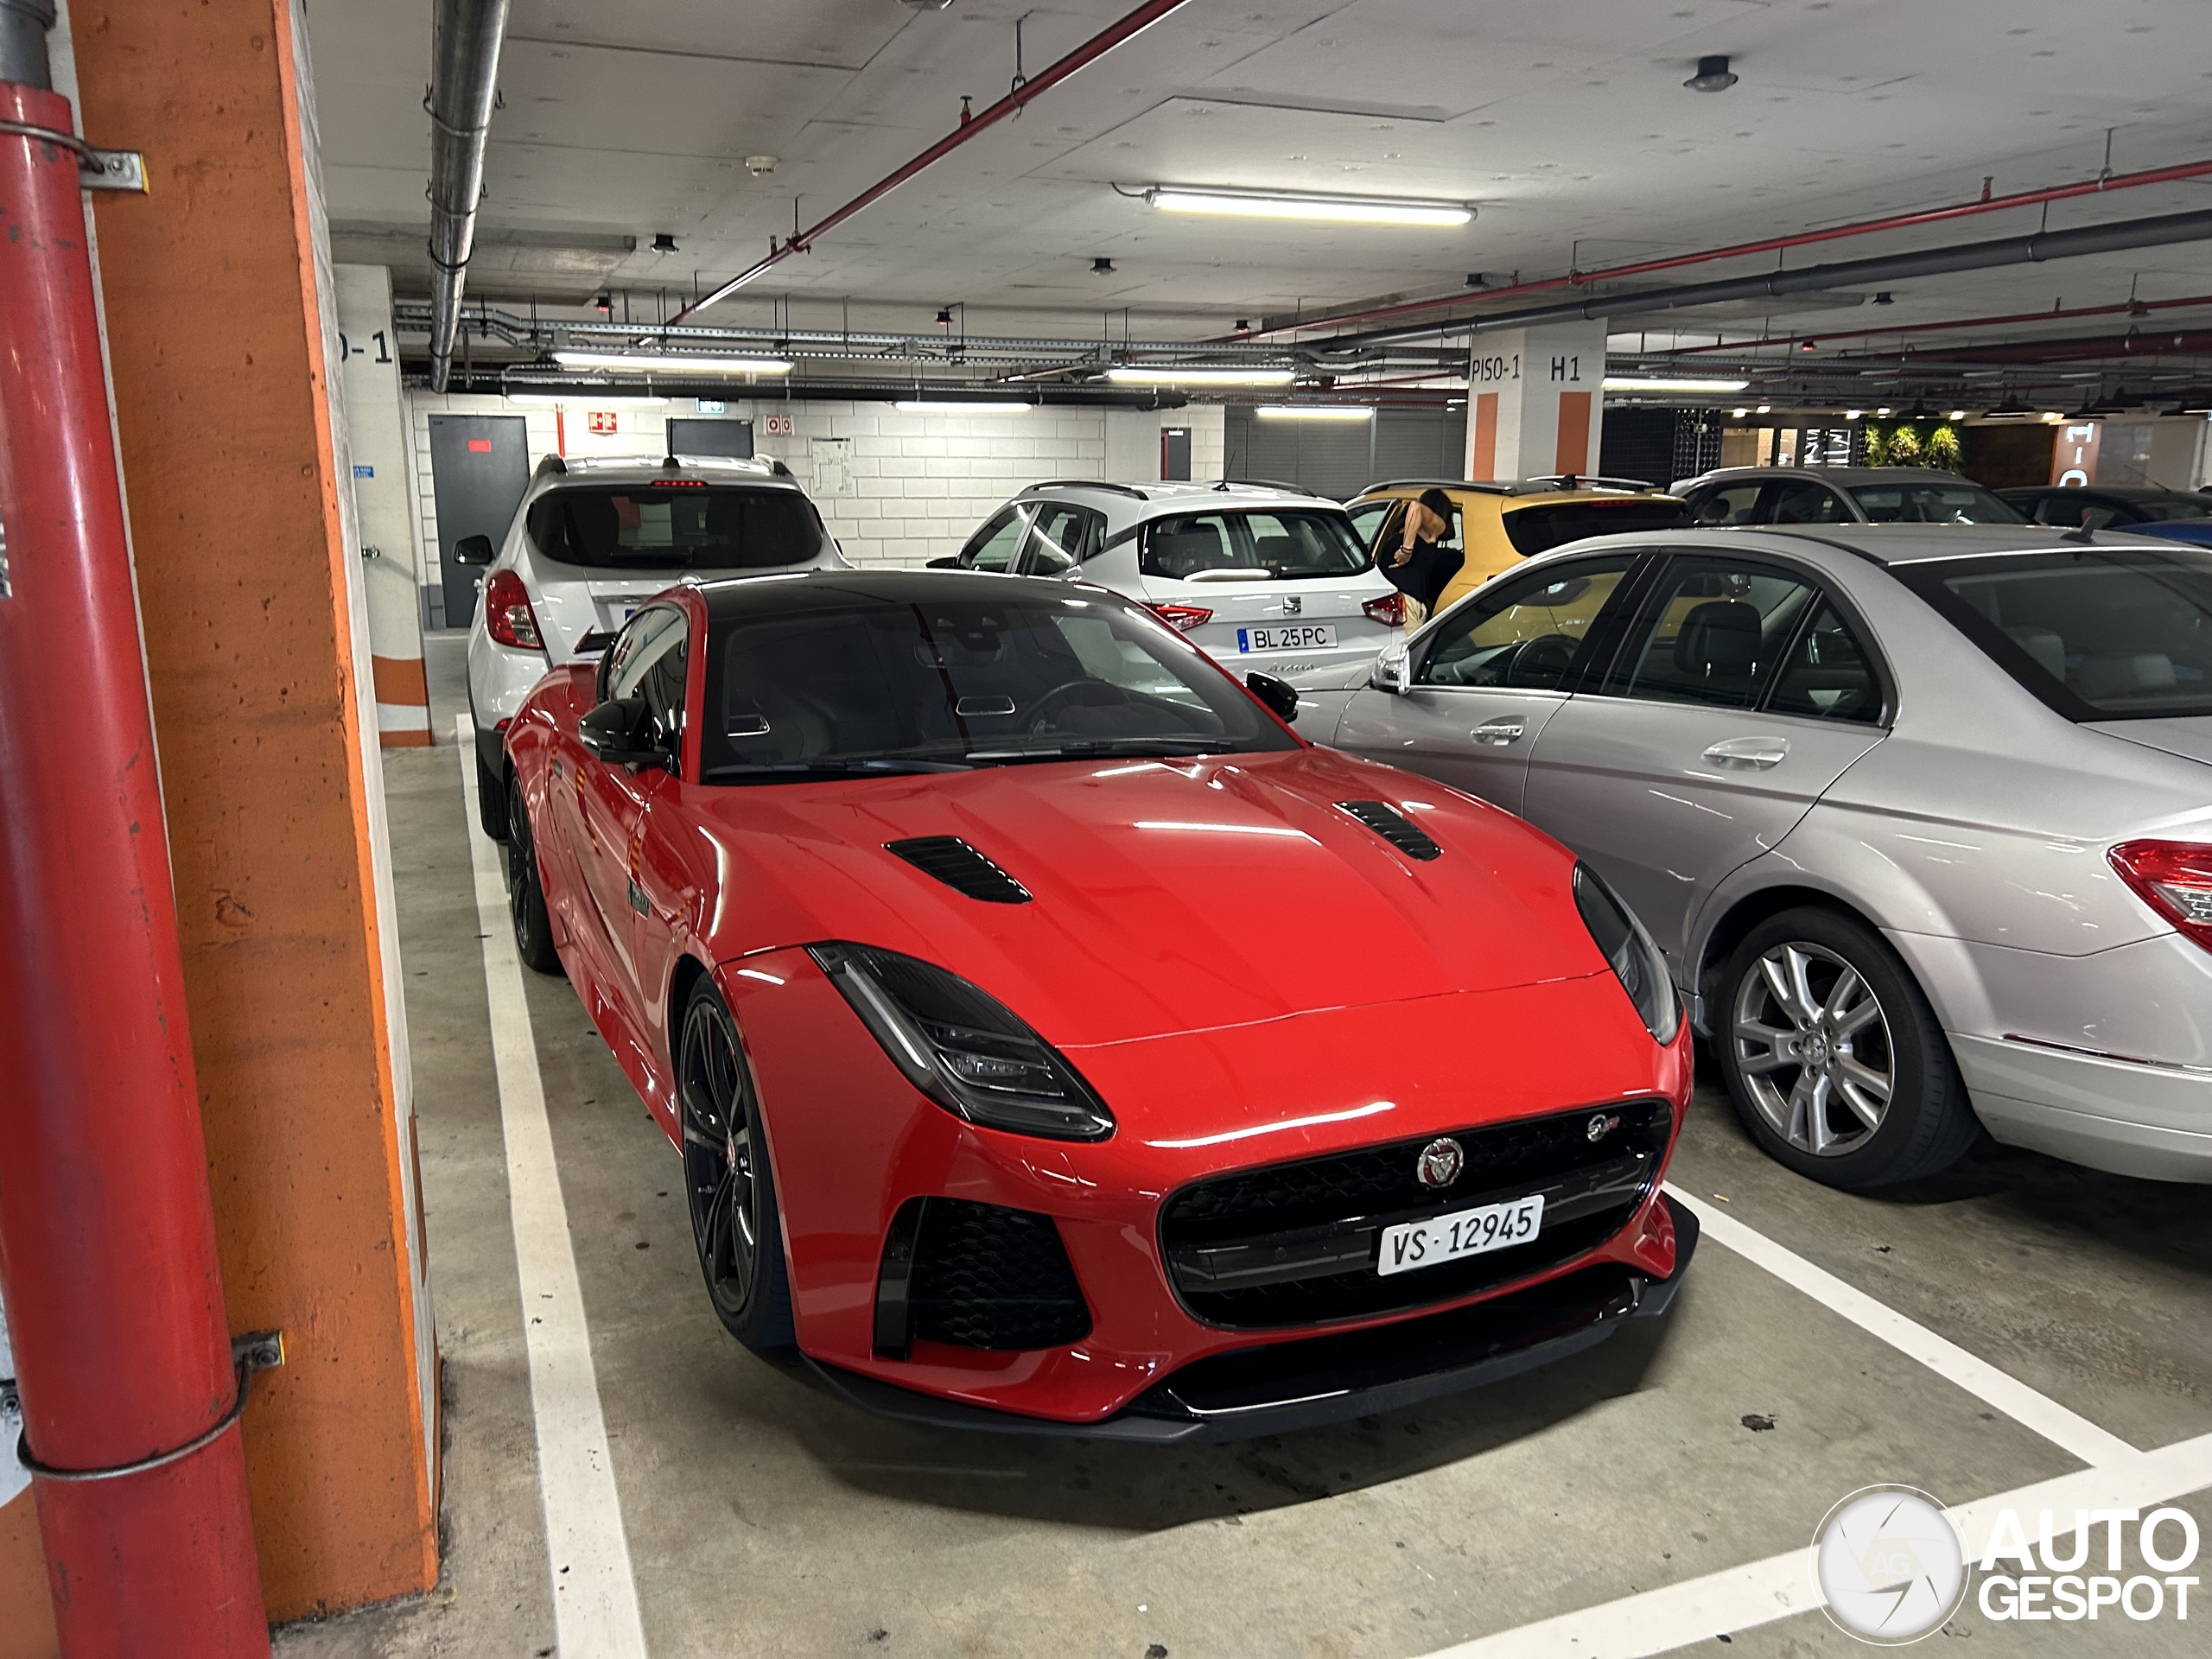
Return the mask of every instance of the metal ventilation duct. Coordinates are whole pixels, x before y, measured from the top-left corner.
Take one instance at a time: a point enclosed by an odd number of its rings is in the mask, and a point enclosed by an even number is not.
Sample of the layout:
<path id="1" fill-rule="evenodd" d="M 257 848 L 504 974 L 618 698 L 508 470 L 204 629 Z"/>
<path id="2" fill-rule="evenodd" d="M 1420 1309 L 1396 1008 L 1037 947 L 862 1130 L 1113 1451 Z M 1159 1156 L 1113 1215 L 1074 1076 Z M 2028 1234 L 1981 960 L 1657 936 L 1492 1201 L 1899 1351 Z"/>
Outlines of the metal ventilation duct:
<path id="1" fill-rule="evenodd" d="M 432 216 L 428 250 L 433 270 L 430 382 L 434 391 L 444 391 L 459 327 L 467 264 L 474 244 L 475 220 L 482 188 L 486 142 L 495 103 L 499 59 L 508 20 L 509 0 L 438 0 L 435 16 L 434 65 L 429 101 L 433 128 L 429 194 Z"/>

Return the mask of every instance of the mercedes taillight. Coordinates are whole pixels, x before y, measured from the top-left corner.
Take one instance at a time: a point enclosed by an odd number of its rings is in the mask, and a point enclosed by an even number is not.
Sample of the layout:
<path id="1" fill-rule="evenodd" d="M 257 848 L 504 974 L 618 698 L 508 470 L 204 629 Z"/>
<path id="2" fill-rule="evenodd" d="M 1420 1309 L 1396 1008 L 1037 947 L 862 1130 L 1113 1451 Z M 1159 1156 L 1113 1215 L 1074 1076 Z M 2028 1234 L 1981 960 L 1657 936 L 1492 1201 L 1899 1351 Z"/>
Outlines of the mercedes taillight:
<path id="1" fill-rule="evenodd" d="M 2109 861 L 2128 887 L 2193 943 L 2212 951 L 2212 845 L 2156 840 L 2137 840 L 2114 846 L 2108 854 Z"/>

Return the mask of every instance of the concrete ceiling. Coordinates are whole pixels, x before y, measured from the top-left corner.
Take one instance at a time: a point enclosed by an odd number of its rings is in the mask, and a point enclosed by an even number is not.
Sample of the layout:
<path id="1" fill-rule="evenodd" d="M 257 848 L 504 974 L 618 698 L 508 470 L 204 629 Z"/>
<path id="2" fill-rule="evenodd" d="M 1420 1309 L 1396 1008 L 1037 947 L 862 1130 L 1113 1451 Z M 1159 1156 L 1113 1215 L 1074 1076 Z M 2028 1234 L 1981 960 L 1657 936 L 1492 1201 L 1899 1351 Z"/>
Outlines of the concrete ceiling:
<path id="1" fill-rule="evenodd" d="M 785 305 L 791 320 L 912 326 L 917 311 L 960 301 L 974 332 L 1092 332 L 1129 308 L 1138 334 L 1201 336 L 1243 318 L 1456 289 L 1468 271 L 1538 276 L 1930 206 L 2096 175 L 2109 130 L 2120 172 L 2212 156 L 2212 62 L 2202 50 L 2202 0 L 1196 0 L 720 307 L 706 320 L 758 323 Z M 1007 90 L 1019 16 L 1031 74 L 1123 13 L 1134 0 L 966 0 L 921 13 L 895 1 L 515 0 L 488 159 L 476 295 L 575 303 L 602 285 L 629 289 L 645 314 L 741 270 L 800 219 L 810 224 L 956 126 L 963 94 L 980 109 Z M 428 267 L 407 253 L 426 226 L 428 0 L 347 0 L 310 13 L 322 156 L 340 257 L 378 257 L 419 290 Z M 1900 283 L 1885 325 L 2144 297 L 2212 292 L 2212 243 Z M 1481 210 L 1465 231 L 1323 227 L 1165 215 L 1111 188 L 1163 181 L 1466 199 Z M 2212 206 L 2212 182 L 2191 181 L 2053 207 L 2052 226 Z M 1794 264 L 2033 230 L 2030 211 L 1793 254 Z M 1792 326 L 1781 304 L 1768 313 L 1669 314 L 1658 327 L 1745 335 Z M 1743 81 L 1719 95 L 1683 89 L 1696 58 L 1726 52 Z M 1790 301 L 1827 327 L 1858 296 Z M 677 238 L 677 254 L 650 251 L 658 232 Z M 753 155 L 779 158 L 764 177 L 746 169 Z"/>

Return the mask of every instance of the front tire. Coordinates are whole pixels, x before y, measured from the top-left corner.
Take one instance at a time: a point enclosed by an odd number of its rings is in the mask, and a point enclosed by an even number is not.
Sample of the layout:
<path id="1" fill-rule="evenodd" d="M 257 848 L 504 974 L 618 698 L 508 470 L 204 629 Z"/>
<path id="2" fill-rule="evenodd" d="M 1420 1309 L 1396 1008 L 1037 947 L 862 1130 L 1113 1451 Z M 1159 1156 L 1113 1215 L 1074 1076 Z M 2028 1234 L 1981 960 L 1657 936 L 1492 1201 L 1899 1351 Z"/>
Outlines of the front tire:
<path id="1" fill-rule="evenodd" d="M 1745 1128 L 1772 1158 L 1797 1173 L 1841 1190 L 1863 1191 L 1923 1179 L 1955 1164 L 1980 1133 L 1941 1026 L 1909 969 L 1873 930 L 1839 911 L 1806 907 L 1777 914 L 1751 930 L 1732 955 L 1723 977 L 1714 1045 L 1729 1094 Z"/>
<path id="2" fill-rule="evenodd" d="M 751 1350 L 766 1353 L 790 1347 L 795 1341 L 775 1185 L 757 1097 L 732 1016 L 709 982 L 702 978 L 689 999 L 678 1046 L 678 1103 L 685 1192 L 698 1255 L 711 1306 L 727 1330 Z"/>
<path id="3" fill-rule="evenodd" d="M 519 781 L 511 775 L 502 793 L 506 804 L 505 876 L 511 919 L 517 951 L 523 963 L 538 973 L 557 976 L 564 971 L 555 947 L 530 823 Z"/>

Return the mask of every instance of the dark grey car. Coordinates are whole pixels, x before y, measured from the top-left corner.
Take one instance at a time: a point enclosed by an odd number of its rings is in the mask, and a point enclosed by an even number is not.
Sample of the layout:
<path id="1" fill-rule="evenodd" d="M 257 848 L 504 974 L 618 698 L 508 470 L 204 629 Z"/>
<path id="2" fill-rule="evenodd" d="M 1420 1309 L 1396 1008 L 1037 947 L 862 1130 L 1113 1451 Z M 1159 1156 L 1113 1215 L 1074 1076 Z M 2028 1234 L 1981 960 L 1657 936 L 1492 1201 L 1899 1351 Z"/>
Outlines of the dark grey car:
<path id="1" fill-rule="evenodd" d="M 1427 774 L 1521 814 L 1574 849 L 1631 902 L 1667 956 L 1748 1127 L 1777 1160 L 1834 1185 L 1868 1187 L 1928 1174 L 1963 1153 L 1978 1131 L 2102 1168 L 2160 1179 L 2212 1182 L 2212 552 L 2135 537 L 2065 537 L 2049 529 L 1836 525 L 1599 538 L 1554 550 L 1494 580 L 1380 659 L 1368 682 L 1306 694 L 1299 728 L 1311 738 Z"/>
<path id="2" fill-rule="evenodd" d="M 1759 524 L 1994 524 L 2025 523 L 2025 517 L 1996 495 L 1963 477 L 1940 470 L 1899 467 L 1721 467 L 1673 485 L 1671 493 L 1686 499 L 1695 525 L 1713 528 Z"/>

